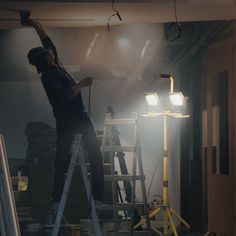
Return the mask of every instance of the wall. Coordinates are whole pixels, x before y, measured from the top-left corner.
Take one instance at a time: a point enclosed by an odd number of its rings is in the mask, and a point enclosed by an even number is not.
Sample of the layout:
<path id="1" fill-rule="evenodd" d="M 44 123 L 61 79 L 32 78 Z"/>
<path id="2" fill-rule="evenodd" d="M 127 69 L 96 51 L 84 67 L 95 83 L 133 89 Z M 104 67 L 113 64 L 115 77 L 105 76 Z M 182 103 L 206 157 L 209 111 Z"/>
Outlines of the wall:
<path id="1" fill-rule="evenodd" d="M 202 139 L 203 145 L 204 169 L 203 173 L 206 173 L 204 177 L 207 187 L 204 188 L 207 211 L 206 213 L 208 226 L 208 230 L 216 233 L 216 235 L 223 235 L 230 236 L 235 235 L 235 148 L 235 63 L 235 43 L 234 30 L 232 27 L 227 34 L 211 43 L 207 49 L 205 58 L 203 82 L 205 88 L 203 112 L 202 111 L 203 122 Z"/>

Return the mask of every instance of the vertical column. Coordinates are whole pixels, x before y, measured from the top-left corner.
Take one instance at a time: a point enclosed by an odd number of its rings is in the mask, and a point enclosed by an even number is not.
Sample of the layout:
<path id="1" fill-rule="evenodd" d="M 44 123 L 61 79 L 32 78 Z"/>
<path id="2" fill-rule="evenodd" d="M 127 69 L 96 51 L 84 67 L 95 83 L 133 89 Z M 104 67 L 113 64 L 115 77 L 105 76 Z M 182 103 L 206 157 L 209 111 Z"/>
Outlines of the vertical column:
<path id="1" fill-rule="evenodd" d="M 113 177 L 111 182 L 112 184 L 112 197 L 113 211 L 114 221 L 115 231 L 117 234 L 118 228 L 118 217 L 117 202 L 117 183 L 115 179 L 114 180 L 115 173 L 114 152 L 109 152 L 109 154 L 111 173 L 112 177 Z M 112 125 L 108 125 L 106 121 L 111 120 L 112 118 L 111 114 L 109 112 L 106 116 L 105 127 L 104 136 L 106 144 L 105 143 L 102 145 L 112 146 L 113 144 L 113 138 L 112 129 Z"/>
<path id="2" fill-rule="evenodd" d="M 138 129 L 136 134 L 137 138 L 136 145 L 138 146 L 136 146 L 138 154 L 138 160 L 139 174 L 141 178 L 141 186 L 143 201 L 144 205 L 144 209 L 145 217 L 146 221 L 147 229 L 150 230 L 150 223 L 148 207 L 147 200 L 146 188 L 145 184 L 145 180 L 143 166 L 141 152 L 141 148 L 139 139 L 139 135 L 138 130 L 139 132 L 139 127 L 138 116 L 136 122 L 137 126 L 137 130 Z"/>
<path id="3" fill-rule="evenodd" d="M 164 148 L 163 165 L 163 198 L 164 216 L 164 236 L 166 236 L 168 232 L 168 215 L 166 209 L 168 206 L 168 171 L 167 167 L 168 155 L 168 135 L 167 121 L 168 115 L 165 115 L 163 116 L 164 120 L 164 135 L 163 133 L 164 140 Z"/>
<path id="4" fill-rule="evenodd" d="M 133 159 L 132 176 L 132 187 L 131 204 L 131 227 L 130 231 L 131 235 L 133 235 L 133 231 L 134 217 L 134 208 L 135 200 L 136 182 L 136 178 L 137 160 L 137 149 L 138 141 L 137 137 L 138 135 L 137 118 L 137 113 L 133 113 L 133 119 L 136 121 L 134 127 L 134 146 L 136 150 L 134 151 L 133 155 Z"/>

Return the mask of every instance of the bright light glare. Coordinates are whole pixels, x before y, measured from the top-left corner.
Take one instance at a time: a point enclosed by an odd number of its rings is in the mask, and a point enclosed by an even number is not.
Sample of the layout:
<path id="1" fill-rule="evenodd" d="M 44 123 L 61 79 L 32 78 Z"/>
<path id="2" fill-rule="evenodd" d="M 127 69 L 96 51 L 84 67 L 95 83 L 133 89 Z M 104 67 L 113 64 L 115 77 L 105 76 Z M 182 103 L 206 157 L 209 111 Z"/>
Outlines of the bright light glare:
<path id="1" fill-rule="evenodd" d="M 93 49 L 99 35 L 99 33 L 96 33 L 93 38 L 93 40 L 92 40 L 88 49 L 86 53 L 86 57 L 88 60 L 92 51 L 92 49 Z"/>
<path id="2" fill-rule="evenodd" d="M 157 106 L 158 104 L 159 97 L 157 93 L 148 93 L 144 95 L 146 96 L 145 97 L 148 105 L 151 106 Z"/>
<path id="3" fill-rule="evenodd" d="M 172 105 L 177 106 L 183 106 L 184 104 L 184 97 L 182 93 L 180 92 L 176 93 L 170 93 L 169 96 L 170 100 L 172 104 Z"/>
<path id="4" fill-rule="evenodd" d="M 118 47 L 123 50 L 128 50 L 130 46 L 130 43 L 128 39 L 126 38 L 119 38 L 118 41 Z"/>
<path id="5" fill-rule="evenodd" d="M 146 53 L 148 47 L 150 43 L 150 40 L 146 40 L 143 48 L 141 54 L 141 58 L 143 58 L 145 53 Z"/>

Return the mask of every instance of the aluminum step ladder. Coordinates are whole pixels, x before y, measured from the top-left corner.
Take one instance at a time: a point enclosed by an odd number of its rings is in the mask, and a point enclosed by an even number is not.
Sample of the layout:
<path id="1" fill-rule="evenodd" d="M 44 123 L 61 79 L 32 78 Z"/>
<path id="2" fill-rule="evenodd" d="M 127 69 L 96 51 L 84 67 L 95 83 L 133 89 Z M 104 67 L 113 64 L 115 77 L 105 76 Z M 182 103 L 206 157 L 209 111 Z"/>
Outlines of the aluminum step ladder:
<path id="1" fill-rule="evenodd" d="M 70 162 L 68 169 L 67 175 L 64 186 L 56 218 L 55 223 L 53 229 L 52 236 L 58 236 L 59 231 L 61 222 L 62 219 L 65 206 L 68 195 L 71 182 L 73 174 L 77 161 L 79 162 L 84 183 L 88 202 L 90 204 L 92 221 L 95 233 L 94 235 L 98 236 L 102 236 L 101 227 L 100 229 L 99 220 L 97 214 L 95 202 L 92 193 L 92 191 L 87 169 L 85 158 L 85 152 L 82 143 L 82 137 L 79 133 L 74 135 L 74 140 L 72 146 L 72 154 Z"/>
<path id="2" fill-rule="evenodd" d="M 111 170 L 111 175 L 104 176 L 104 180 L 111 181 L 112 189 L 112 207 L 114 219 L 114 226 L 116 235 L 120 235 L 120 231 L 118 221 L 118 211 L 126 209 L 130 214 L 130 229 L 129 231 L 130 235 L 133 235 L 134 215 L 134 211 L 138 208 L 143 207 L 145 217 L 148 231 L 150 232 L 150 221 L 148 215 L 148 209 L 146 192 L 145 183 L 145 179 L 142 162 L 141 155 L 141 149 L 139 141 L 138 126 L 138 118 L 137 113 L 133 113 L 132 117 L 128 119 L 113 119 L 111 113 L 107 113 L 104 123 L 104 131 L 102 143 L 101 150 L 104 155 L 107 153 L 109 154 Z M 128 125 L 133 126 L 134 130 L 134 146 L 114 146 L 113 142 L 112 133 L 112 126 L 116 126 L 119 125 Z M 115 169 L 114 158 L 116 152 L 132 152 L 133 154 L 132 175 L 115 175 Z M 117 181 L 130 181 L 132 185 L 132 190 L 131 199 L 130 203 L 119 203 L 117 193 Z M 135 196 L 136 182 L 137 180 L 141 181 L 141 186 L 143 202 L 138 204 L 135 200 Z M 137 163 L 138 161 L 139 175 L 137 175 Z M 109 205 L 103 207 L 109 210 Z"/>
<path id="3" fill-rule="evenodd" d="M 15 202 L 10 175 L 6 150 L 4 139 L 2 135 L 0 135 L 0 235 L 3 236 L 21 236 L 18 218 L 16 209 Z"/>

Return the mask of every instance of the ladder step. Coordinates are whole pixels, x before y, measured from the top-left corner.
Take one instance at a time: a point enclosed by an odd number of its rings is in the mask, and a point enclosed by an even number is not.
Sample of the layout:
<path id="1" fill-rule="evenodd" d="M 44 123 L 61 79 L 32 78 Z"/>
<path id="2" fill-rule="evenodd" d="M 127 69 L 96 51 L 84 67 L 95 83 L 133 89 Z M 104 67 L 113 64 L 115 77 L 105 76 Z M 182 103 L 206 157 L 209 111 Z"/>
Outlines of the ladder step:
<path id="1" fill-rule="evenodd" d="M 146 231 L 134 231 L 134 236 L 137 236 L 135 235 L 140 236 L 151 236 L 150 232 Z"/>
<path id="2" fill-rule="evenodd" d="M 104 152 L 134 152 L 139 149 L 140 149 L 140 147 L 130 146 L 101 146 L 101 151 Z"/>
<path id="3" fill-rule="evenodd" d="M 33 222 L 33 218 L 32 217 L 30 218 L 18 218 L 20 223 L 29 223 Z"/>
<path id="4" fill-rule="evenodd" d="M 29 213 L 17 213 L 19 219 L 20 218 L 30 218 L 31 216 L 31 214 Z"/>
<path id="5" fill-rule="evenodd" d="M 106 119 L 104 123 L 106 125 L 132 125 L 136 124 L 136 121 L 138 121 L 134 118 L 130 118 L 132 119 Z"/>
<path id="6" fill-rule="evenodd" d="M 132 208 L 132 204 L 130 203 L 118 203 L 114 206 L 115 205 L 103 204 L 99 209 L 106 211 L 107 210 L 113 210 L 115 208 L 118 210 L 123 210 L 127 209 Z M 133 206 L 135 208 L 140 208 L 144 206 L 144 204 L 142 203 L 134 203 Z"/>
<path id="7" fill-rule="evenodd" d="M 134 235 L 147 235 L 148 231 L 133 231 Z M 129 233 L 130 235 L 130 230 L 119 230 L 118 233 L 120 234 L 124 234 Z"/>
<path id="8" fill-rule="evenodd" d="M 130 236 L 130 230 L 118 230 L 117 234 L 114 230 L 112 231 L 107 232 L 110 233 L 107 235 L 115 236 L 119 235 L 120 236 L 120 235 L 124 236 L 128 235 L 126 236 Z M 133 235 L 136 236 L 136 235 L 139 236 L 150 236 L 150 233 L 147 231 L 133 231 Z"/>
<path id="9" fill-rule="evenodd" d="M 104 180 L 109 181 L 113 181 L 111 180 L 118 181 L 129 181 L 133 180 L 133 176 L 131 175 L 104 175 Z M 145 180 L 145 176 L 142 176 L 138 175 L 134 177 L 136 181 L 137 180 Z"/>

